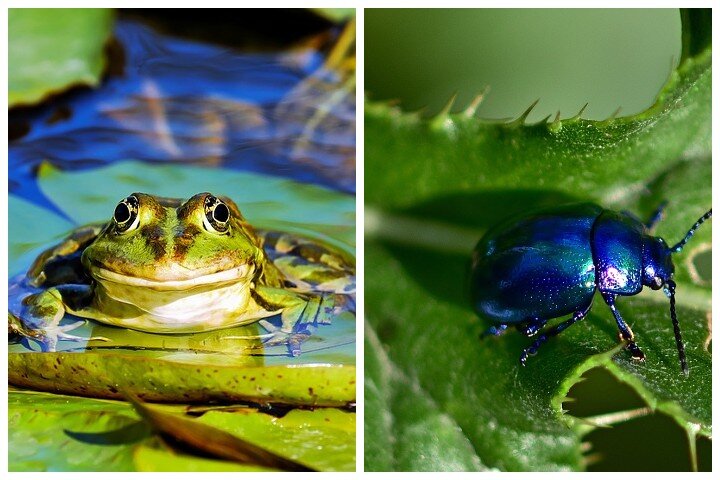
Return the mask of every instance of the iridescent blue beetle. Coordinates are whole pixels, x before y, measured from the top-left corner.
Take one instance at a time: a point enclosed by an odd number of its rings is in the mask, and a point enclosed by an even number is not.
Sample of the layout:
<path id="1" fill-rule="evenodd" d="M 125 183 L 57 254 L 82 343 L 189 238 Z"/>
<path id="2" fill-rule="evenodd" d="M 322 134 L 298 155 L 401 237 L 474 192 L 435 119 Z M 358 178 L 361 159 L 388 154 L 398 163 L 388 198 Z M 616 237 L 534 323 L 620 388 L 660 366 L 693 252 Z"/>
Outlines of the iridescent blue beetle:
<path id="1" fill-rule="evenodd" d="M 633 332 L 622 318 L 615 305 L 616 297 L 637 295 L 645 285 L 655 290 L 663 288 L 670 301 L 670 311 L 682 371 L 687 375 L 688 368 L 675 309 L 675 283 L 672 279 L 674 271 L 671 255 L 680 252 L 699 226 L 712 215 L 711 209 L 696 222 L 681 241 L 670 248 L 662 238 L 651 236 L 648 232 L 662 216 L 662 205 L 645 225 L 630 214 L 611 211 L 594 204 L 587 203 L 558 207 L 508 221 L 491 230 L 480 241 L 473 252 L 471 282 L 474 307 L 480 315 L 494 323 L 484 334 L 499 335 L 512 325 L 528 337 L 538 334 L 550 319 L 572 314 L 569 319 L 542 332 L 531 345 L 522 352 L 519 360 L 524 366 L 529 355 L 534 355 L 542 344 L 586 316 L 591 307 L 595 291 L 599 291 L 615 317 L 620 334 L 633 358 L 642 361 L 645 356 L 635 342 Z"/>

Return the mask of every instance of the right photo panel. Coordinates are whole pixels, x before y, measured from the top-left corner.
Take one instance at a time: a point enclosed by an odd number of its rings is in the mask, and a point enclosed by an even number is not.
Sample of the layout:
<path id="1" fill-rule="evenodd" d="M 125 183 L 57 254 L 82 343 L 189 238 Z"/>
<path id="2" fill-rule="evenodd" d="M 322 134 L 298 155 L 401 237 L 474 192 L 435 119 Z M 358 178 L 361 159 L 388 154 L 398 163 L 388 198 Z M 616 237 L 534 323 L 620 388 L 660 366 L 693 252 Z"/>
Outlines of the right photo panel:
<path id="1" fill-rule="evenodd" d="M 365 239 L 364 466 L 366 471 L 711 471 L 712 451 L 711 259 L 712 255 L 711 92 L 711 11 L 707 9 L 551 9 L 365 9 L 364 219 Z"/>

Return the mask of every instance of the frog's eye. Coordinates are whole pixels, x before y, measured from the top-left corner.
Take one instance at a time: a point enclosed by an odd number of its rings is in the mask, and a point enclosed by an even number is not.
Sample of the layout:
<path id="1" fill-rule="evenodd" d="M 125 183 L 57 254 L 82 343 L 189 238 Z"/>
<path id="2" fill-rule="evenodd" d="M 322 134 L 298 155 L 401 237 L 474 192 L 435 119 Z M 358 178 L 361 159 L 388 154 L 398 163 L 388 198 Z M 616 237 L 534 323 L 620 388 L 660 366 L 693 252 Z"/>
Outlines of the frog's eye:
<path id="1" fill-rule="evenodd" d="M 118 233 L 125 233 L 136 228 L 139 223 L 138 209 L 139 203 L 138 199 L 134 195 L 126 198 L 119 202 L 114 211 L 113 219 Z"/>
<path id="2" fill-rule="evenodd" d="M 229 227 L 230 211 L 226 204 L 216 197 L 209 195 L 205 198 L 204 208 L 205 216 L 203 223 L 207 230 L 219 233 L 224 233 L 228 231 Z"/>

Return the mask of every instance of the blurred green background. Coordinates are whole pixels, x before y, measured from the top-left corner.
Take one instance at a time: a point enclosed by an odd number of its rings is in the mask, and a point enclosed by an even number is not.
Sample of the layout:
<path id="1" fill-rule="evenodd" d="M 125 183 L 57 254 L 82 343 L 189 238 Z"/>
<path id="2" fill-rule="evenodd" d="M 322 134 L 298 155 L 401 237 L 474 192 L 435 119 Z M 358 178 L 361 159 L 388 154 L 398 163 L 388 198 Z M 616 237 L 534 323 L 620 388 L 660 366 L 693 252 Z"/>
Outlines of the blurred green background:
<path id="1" fill-rule="evenodd" d="M 680 57 L 681 48 L 679 11 L 675 9 L 633 10 L 609 10 L 587 9 L 565 10 L 515 9 L 365 9 L 365 86 L 370 98 L 376 100 L 397 99 L 405 110 L 415 110 L 426 106 L 429 113 L 437 112 L 456 92 L 458 96 L 455 109 L 462 109 L 486 87 L 490 89 L 478 111 L 480 118 L 518 117 L 534 100 L 541 99 L 527 121 L 537 121 L 560 110 L 562 119 L 575 115 L 585 103 L 589 104 L 583 116 L 590 119 L 605 119 L 622 106 L 621 116 L 633 114 L 648 108 Z"/>
<path id="2" fill-rule="evenodd" d="M 423 108 L 426 115 L 437 113 L 455 93 L 458 97 L 452 111 L 460 111 L 488 86 L 488 92 L 477 113 L 481 119 L 517 118 L 534 100 L 541 99 L 527 120 L 532 123 L 560 111 L 562 119 L 573 116 L 588 102 L 583 118 L 604 120 L 621 107 L 620 116 L 635 114 L 647 109 L 679 60 L 681 49 L 681 28 L 679 11 L 675 9 L 635 10 L 440 9 L 365 9 L 365 88 L 369 99 L 398 101 L 403 110 L 412 111 Z M 592 443 L 593 461 L 587 470 L 608 471 L 681 471 L 690 469 L 688 444 L 685 434 L 670 418 L 660 415 L 651 415 L 591 433 L 586 439 Z M 576 385 L 568 395 L 576 401 L 564 405 L 570 414 L 582 417 L 642 407 L 644 402 L 632 391 L 602 369 L 586 373 L 587 381 Z M 699 470 L 708 471 L 711 467 L 711 441 L 701 438 L 698 442 Z"/>

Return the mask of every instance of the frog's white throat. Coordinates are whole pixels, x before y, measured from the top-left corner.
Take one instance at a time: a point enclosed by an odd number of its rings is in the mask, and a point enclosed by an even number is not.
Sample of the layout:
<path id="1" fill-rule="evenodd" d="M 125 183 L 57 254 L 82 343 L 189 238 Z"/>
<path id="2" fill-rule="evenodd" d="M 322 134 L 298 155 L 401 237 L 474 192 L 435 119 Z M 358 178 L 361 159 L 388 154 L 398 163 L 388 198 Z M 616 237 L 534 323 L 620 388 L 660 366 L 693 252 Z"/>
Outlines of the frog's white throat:
<path id="1" fill-rule="evenodd" d="M 103 322 L 134 329 L 162 333 L 175 333 L 203 331 L 237 325 L 273 315 L 278 312 L 267 311 L 258 305 L 252 297 L 254 266 L 245 265 L 231 270 L 211 274 L 187 280 L 158 281 L 124 276 L 104 269 L 92 272 L 96 282 L 94 294 L 94 309 L 99 312 Z"/>

